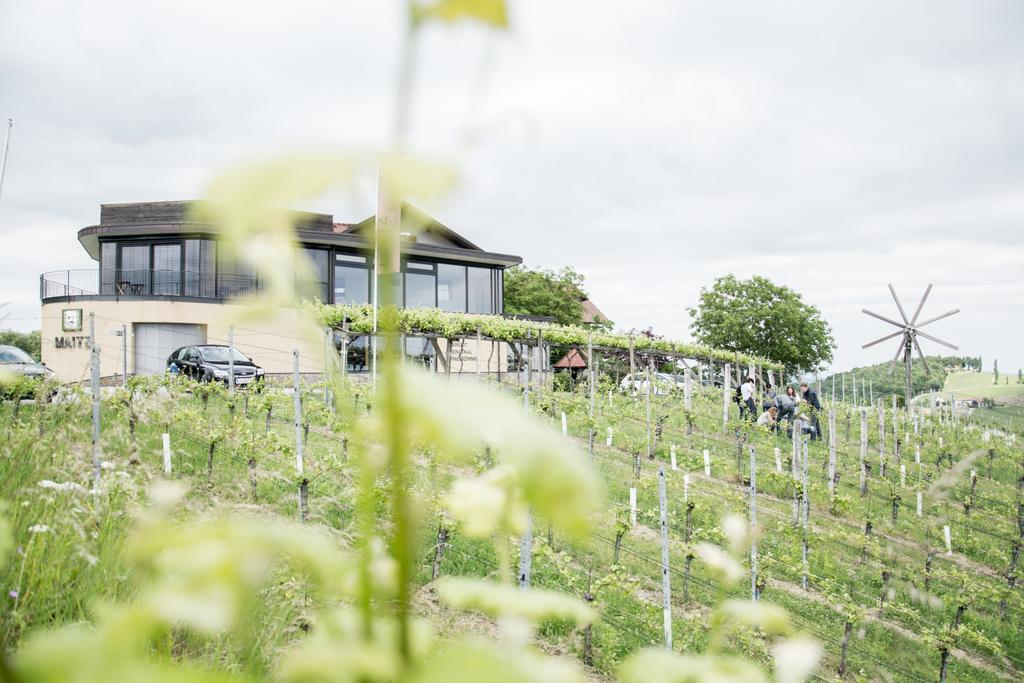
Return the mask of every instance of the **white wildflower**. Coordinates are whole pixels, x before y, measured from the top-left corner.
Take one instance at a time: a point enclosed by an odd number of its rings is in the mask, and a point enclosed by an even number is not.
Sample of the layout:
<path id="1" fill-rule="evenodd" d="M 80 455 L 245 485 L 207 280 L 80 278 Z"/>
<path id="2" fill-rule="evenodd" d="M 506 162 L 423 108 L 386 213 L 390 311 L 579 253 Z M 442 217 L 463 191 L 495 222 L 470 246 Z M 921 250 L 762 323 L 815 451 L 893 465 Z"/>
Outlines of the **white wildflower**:
<path id="1" fill-rule="evenodd" d="M 83 558 L 90 566 L 95 566 L 98 562 L 98 558 L 84 550 L 79 550 L 79 556 Z"/>
<path id="2" fill-rule="evenodd" d="M 47 533 L 51 531 L 51 529 L 49 526 L 42 524 L 37 524 L 29 527 L 28 531 L 35 534 L 40 533 Z"/>
<path id="3" fill-rule="evenodd" d="M 80 484 L 73 482 L 63 482 L 59 483 L 48 479 L 45 479 L 39 482 L 39 486 L 43 488 L 59 491 L 79 491 L 83 492 L 86 490 Z"/>
<path id="4" fill-rule="evenodd" d="M 110 470 L 116 469 L 114 463 L 107 461 L 102 461 L 100 464 L 101 469 Z"/>

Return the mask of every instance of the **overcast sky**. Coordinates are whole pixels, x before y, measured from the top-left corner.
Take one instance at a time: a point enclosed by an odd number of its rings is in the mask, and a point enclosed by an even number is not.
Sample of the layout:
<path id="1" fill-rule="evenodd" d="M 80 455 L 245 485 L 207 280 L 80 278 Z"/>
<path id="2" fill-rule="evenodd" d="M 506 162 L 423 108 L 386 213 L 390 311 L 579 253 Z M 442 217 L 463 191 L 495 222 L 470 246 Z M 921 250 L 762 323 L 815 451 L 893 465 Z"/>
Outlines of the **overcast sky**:
<path id="1" fill-rule="evenodd" d="M 885 284 L 891 281 L 911 309 L 929 282 L 936 284 L 924 316 L 959 307 L 963 313 L 935 324 L 933 333 L 1014 373 L 1024 360 L 1024 1 L 635 2 L 510 0 L 511 30 L 503 34 L 474 26 L 430 27 L 419 44 L 411 137 L 414 147 L 454 158 L 463 178 L 455 194 L 425 210 L 488 250 L 522 255 L 531 266 L 572 266 L 585 273 L 593 301 L 622 329 L 652 327 L 661 334 L 688 339 L 688 307 L 719 274 L 761 274 L 795 289 L 822 311 L 835 330 L 838 369 L 886 360 L 895 352 L 895 340 L 863 352 L 860 344 L 888 333 L 888 326 L 859 313 L 863 306 L 897 317 Z M 76 239 L 77 229 L 98 222 L 100 203 L 195 198 L 225 165 L 294 148 L 379 148 L 389 143 L 401 33 L 398 1 L 25 1 L 0 3 L 0 118 L 15 121 L 0 211 L 0 302 L 7 302 L 5 326 L 28 329 L 38 326 L 38 275 L 43 271 L 93 266 Z M 370 186 L 311 206 L 344 221 L 372 214 L 374 189 Z"/>

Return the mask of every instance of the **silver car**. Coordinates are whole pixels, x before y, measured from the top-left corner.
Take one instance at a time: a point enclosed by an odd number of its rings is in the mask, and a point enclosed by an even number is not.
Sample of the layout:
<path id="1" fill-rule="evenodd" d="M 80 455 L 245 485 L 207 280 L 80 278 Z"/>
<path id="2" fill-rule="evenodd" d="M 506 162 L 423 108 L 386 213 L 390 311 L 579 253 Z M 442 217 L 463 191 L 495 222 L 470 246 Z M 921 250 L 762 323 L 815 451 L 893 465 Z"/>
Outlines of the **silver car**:
<path id="1" fill-rule="evenodd" d="M 0 345 L 0 370 L 35 378 L 46 379 L 54 375 L 53 371 L 42 364 L 37 362 L 23 350 L 17 347 L 8 345 Z"/>

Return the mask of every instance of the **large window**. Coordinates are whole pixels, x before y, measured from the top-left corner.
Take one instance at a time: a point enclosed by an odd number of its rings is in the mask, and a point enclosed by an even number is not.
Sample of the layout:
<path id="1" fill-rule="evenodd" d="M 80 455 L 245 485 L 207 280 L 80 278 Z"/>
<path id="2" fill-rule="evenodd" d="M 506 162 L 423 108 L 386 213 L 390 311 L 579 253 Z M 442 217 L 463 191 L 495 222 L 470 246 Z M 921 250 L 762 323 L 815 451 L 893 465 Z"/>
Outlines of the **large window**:
<path id="1" fill-rule="evenodd" d="M 490 314 L 494 313 L 493 284 L 493 268 L 468 267 L 468 313 L 475 313 Z"/>
<path id="2" fill-rule="evenodd" d="M 102 242 L 100 245 L 101 252 L 100 267 L 100 294 L 107 295 L 112 295 L 116 293 L 117 247 L 117 242 Z"/>
<path id="3" fill-rule="evenodd" d="M 147 293 L 149 279 L 150 261 L 150 244 L 134 245 L 125 244 L 121 246 L 120 266 L 115 285 L 118 294 L 125 295 L 138 295 Z"/>
<path id="4" fill-rule="evenodd" d="M 216 261 L 216 244 L 213 240 L 205 239 L 190 239 L 184 241 L 185 253 L 184 292 L 185 296 L 204 297 L 214 297 L 215 293 Z"/>
<path id="5" fill-rule="evenodd" d="M 307 261 L 303 266 L 311 271 L 305 274 L 312 280 L 306 286 L 306 291 L 297 291 L 299 298 L 316 298 L 325 303 L 330 302 L 329 294 L 330 290 L 329 271 L 330 251 L 326 249 L 312 248 L 300 248 L 298 254 Z"/>
<path id="6" fill-rule="evenodd" d="M 181 295 L 181 243 L 172 244 L 158 244 L 153 246 L 153 277 L 152 286 L 154 295 Z"/>
<path id="7" fill-rule="evenodd" d="M 445 311 L 460 312 L 466 312 L 466 267 L 448 264 L 438 264 L 437 288 L 438 292 L 438 307 Z"/>
<path id="8" fill-rule="evenodd" d="M 372 270 L 366 257 L 352 254 L 336 253 L 335 258 L 334 285 L 334 303 L 343 304 L 366 304 L 371 302 L 370 285 Z"/>
<path id="9" fill-rule="evenodd" d="M 229 254 L 227 249 L 219 248 L 217 252 L 217 297 L 226 298 L 246 294 L 255 290 L 258 284 L 255 269 L 242 259 L 238 259 L 235 255 Z"/>
<path id="10" fill-rule="evenodd" d="M 405 272 L 405 292 L 404 305 L 409 308 L 416 307 L 428 307 L 432 308 L 437 306 L 436 296 L 437 284 L 434 264 L 409 261 L 406 265 Z"/>

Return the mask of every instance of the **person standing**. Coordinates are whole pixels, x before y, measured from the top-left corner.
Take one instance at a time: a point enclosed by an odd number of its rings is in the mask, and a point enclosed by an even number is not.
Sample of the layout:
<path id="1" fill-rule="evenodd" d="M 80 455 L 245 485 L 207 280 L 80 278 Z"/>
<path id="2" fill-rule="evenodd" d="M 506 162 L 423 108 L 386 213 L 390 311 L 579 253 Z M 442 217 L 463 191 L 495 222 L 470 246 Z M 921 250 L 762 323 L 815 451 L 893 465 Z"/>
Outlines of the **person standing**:
<path id="1" fill-rule="evenodd" d="M 749 414 L 752 421 L 756 420 L 758 415 L 756 404 L 754 397 L 755 390 L 754 377 L 747 377 L 741 387 L 741 399 L 740 414 L 741 420 L 744 416 L 745 412 Z"/>
<path id="2" fill-rule="evenodd" d="M 820 436 L 820 423 L 818 418 L 818 414 L 821 410 L 821 405 L 817 395 L 809 386 L 807 383 L 801 383 L 800 387 L 803 400 L 807 403 L 810 409 L 810 421 L 812 430 L 809 437 L 814 441 Z"/>

